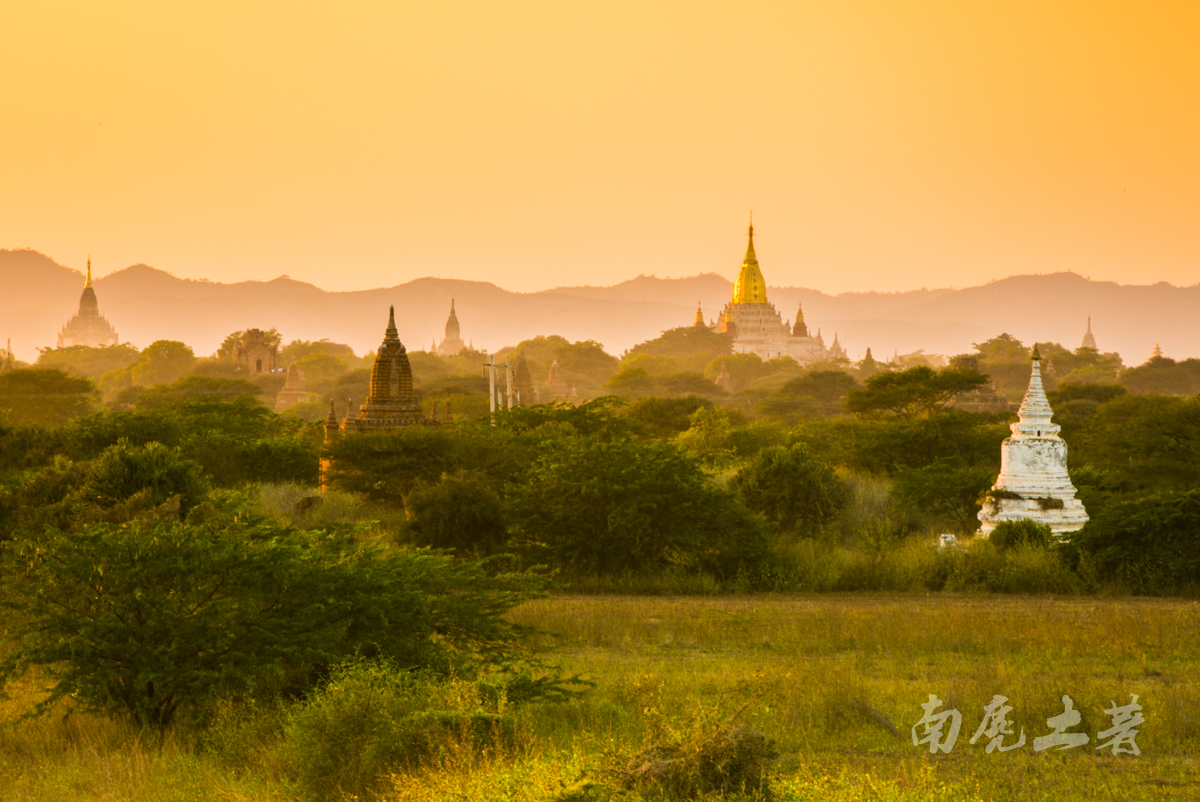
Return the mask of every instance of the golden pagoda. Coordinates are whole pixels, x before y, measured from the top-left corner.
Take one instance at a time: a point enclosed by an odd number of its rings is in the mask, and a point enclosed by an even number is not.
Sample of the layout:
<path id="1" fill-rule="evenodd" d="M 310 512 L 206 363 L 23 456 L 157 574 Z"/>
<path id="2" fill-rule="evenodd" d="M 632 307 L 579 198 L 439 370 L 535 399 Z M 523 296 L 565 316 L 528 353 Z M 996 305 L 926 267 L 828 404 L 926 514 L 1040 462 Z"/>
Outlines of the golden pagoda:
<path id="1" fill-rule="evenodd" d="M 719 318 L 718 331 L 732 336 L 734 353 L 753 353 L 765 360 L 781 357 L 790 357 L 802 365 L 825 360 L 829 355 L 819 337 L 809 337 L 802 313 L 798 308 L 796 327 L 789 326 L 782 319 L 780 314 L 768 300 L 766 283 L 755 252 L 753 219 L 748 227 L 747 246 L 732 293 L 732 297 Z"/>
<path id="2" fill-rule="evenodd" d="M 751 221 L 748 230 L 748 245 L 733 291 L 732 304 L 767 304 L 766 282 L 760 269 L 754 248 L 754 229 Z"/>

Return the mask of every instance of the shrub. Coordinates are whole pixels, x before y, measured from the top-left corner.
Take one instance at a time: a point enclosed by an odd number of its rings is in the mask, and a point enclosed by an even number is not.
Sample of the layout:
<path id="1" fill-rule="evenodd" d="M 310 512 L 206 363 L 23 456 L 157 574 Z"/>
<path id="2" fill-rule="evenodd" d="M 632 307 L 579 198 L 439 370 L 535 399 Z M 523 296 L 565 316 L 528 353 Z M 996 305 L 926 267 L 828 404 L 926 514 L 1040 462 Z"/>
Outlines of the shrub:
<path id="1" fill-rule="evenodd" d="M 377 544 L 356 542 L 348 535 L 303 531 L 250 517 L 243 512 L 197 525 L 163 521 L 135 521 L 125 525 L 95 524 L 68 535 L 54 529 L 16 534 L 3 551 L 3 604 L 10 611 L 9 651 L 0 665 L 0 680 L 7 681 L 37 666 L 49 677 L 49 695 L 39 710 L 70 694 L 86 708 L 131 718 L 137 725 L 166 729 L 179 713 L 204 716 L 221 697 L 251 698 L 304 692 L 332 665 L 358 655 L 384 657 L 405 668 L 468 672 L 478 665 L 510 659 L 524 630 L 503 620 L 502 614 L 529 596 L 528 578 L 488 577 L 480 566 L 423 551 L 397 551 Z"/>
<path id="2" fill-rule="evenodd" d="M 337 668 L 326 683 L 284 714 L 281 752 L 285 766 L 312 799 L 329 800 L 373 796 L 388 780 L 390 771 L 415 768 L 447 753 L 474 755 L 485 749 L 494 750 L 512 746 L 515 740 L 514 722 L 507 713 L 502 699 L 488 707 L 476 683 L 401 671 L 389 663 L 358 662 Z"/>
<path id="3" fill-rule="evenodd" d="M 415 544 L 443 549 L 454 549 L 463 554 L 489 555 L 500 549 L 505 542 L 506 533 L 500 498 L 483 480 L 465 473 L 442 476 L 436 484 L 419 484 L 406 500 L 410 517 L 404 529 Z"/>
<path id="4" fill-rule="evenodd" d="M 1101 578 L 1118 580 L 1140 593 L 1168 593 L 1200 584 L 1200 489 L 1183 492 L 1170 492 L 1106 507 L 1079 532 L 1068 537 L 1071 548 L 1088 556 Z"/>
<path id="5" fill-rule="evenodd" d="M 513 544 L 534 563 L 548 563 L 575 575 L 659 571 L 673 566 L 731 577 L 743 566 L 756 564 L 765 557 L 766 544 L 760 524 L 731 494 L 712 487 L 696 461 L 663 442 L 600 441 L 568 437 L 528 469 L 524 483 L 507 487 Z"/>
<path id="6" fill-rule="evenodd" d="M 671 733 L 637 753 L 618 775 L 626 787 L 672 799 L 687 800 L 710 794 L 722 795 L 752 793 L 762 798 L 771 796 L 768 772 L 778 755 L 774 742 L 752 727 L 731 725 L 724 723 L 682 734 Z"/>
<path id="7" fill-rule="evenodd" d="M 989 538 L 996 548 L 1002 551 L 1013 549 L 1022 546 L 1035 546 L 1043 549 L 1049 547 L 1053 540 L 1052 532 L 1050 527 L 1030 519 L 1019 519 L 1011 521 L 1007 520 L 998 523 Z"/>

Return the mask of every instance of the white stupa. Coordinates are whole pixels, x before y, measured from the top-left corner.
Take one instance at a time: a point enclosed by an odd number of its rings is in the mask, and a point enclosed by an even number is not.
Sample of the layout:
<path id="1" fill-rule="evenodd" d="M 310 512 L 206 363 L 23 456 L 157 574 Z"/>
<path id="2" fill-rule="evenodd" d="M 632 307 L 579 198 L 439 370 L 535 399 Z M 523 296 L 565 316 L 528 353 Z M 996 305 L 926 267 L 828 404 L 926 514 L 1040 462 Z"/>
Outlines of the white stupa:
<path id="1" fill-rule="evenodd" d="M 1039 354 L 1035 345 L 1032 356 L 1033 366 L 1027 393 L 1018 412 L 1019 422 L 1010 425 L 1012 435 L 1003 442 L 1000 474 L 978 516 L 981 524 L 980 535 L 987 537 L 1000 521 L 1030 519 L 1049 526 L 1055 535 L 1080 530 L 1089 519 L 1083 505 L 1076 497 L 1067 471 L 1067 445 L 1058 434 L 1060 427 L 1052 422 L 1053 413 L 1042 386 Z"/>

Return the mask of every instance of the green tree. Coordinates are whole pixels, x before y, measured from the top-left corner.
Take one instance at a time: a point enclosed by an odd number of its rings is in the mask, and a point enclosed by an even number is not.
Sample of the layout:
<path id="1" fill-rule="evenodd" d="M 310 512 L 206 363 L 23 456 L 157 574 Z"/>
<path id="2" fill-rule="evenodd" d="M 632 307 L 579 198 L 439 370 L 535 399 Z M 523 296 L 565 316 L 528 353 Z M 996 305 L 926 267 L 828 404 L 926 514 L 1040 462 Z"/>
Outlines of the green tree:
<path id="1" fill-rule="evenodd" d="M 39 349 L 40 354 L 35 367 L 47 369 L 58 368 L 69 374 L 86 377 L 94 380 L 108 372 L 126 367 L 136 361 L 139 355 L 138 349 L 129 343 L 96 348 L 77 346 Z"/>
<path id="2" fill-rule="evenodd" d="M 912 516 L 940 526 L 947 526 L 962 534 L 971 534 L 979 529 L 978 513 L 980 508 L 980 498 L 994 483 L 996 476 L 996 465 L 972 465 L 959 459 L 942 457 L 923 467 L 901 468 L 895 475 L 894 494 L 897 501 Z"/>
<path id="3" fill-rule="evenodd" d="M 715 359 L 732 354 L 732 336 L 715 332 L 705 327 L 688 326 L 665 331 L 660 337 L 637 345 L 630 349 L 629 355 L 642 354 L 669 357 L 675 361 L 682 372 L 702 372 Z"/>
<path id="4" fill-rule="evenodd" d="M 1165 357 L 1154 357 L 1144 364 L 1121 372 L 1119 382 L 1132 393 L 1144 395 L 1149 394 L 1179 395 L 1190 396 L 1200 393 L 1200 359 L 1190 359 L 1178 361 Z"/>
<path id="5" fill-rule="evenodd" d="M 1170 491 L 1112 505 L 1097 512 L 1081 531 L 1068 536 L 1071 546 L 1089 557 L 1102 580 L 1114 580 L 1125 583 L 1138 593 L 1166 594 L 1200 586 L 1200 490 L 1189 489 L 1182 491 Z"/>
<path id="6" fill-rule="evenodd" d="M 144 446 L 133 446 L 127 441 L 121 441 L 104 451 L 89 467 L 88 473 L 78 492 L 79 498 L 106 510 L 139 495 L 145 495 L 149 504 L 158 506 L 175 497 L 179 502 L 179 516 L 184 516 L 206 495 L 207 489 L 198 464 L 183 458 L 179 448 L 171 448 L 152 442 Z"/>
<path id="7" fill-rule="evenodd" d="M 611 377 L 604 386 L 607 390 L 615 394 L 626 397 L 637 398 L 648 396 L 654 393 L 657 388 L 657 384 L 652 376 L 643 367 L 624 368 Z"/>
<path id="8" fill-rule="evenodd" d="M 738 392 L 745 389 L 756 381 L 772 373 L 771 367 L 758 356 L 752 353 L 737 353 L 712 360 L 705 368 L 704 373 L 705 377 L 714 381 L 720 373 L 723 365 L 727 368 L 731 380 L 733 392 Z"/>
<path id="9" fill-rule="evenodd" d="M 320 384 L 330 382 L 349 372 L 351 364 L 341 356 L 327 353 L 311 353 L 298 360 L 294 360 L 294 364 L 310 384 Z M 292 363 L 286 363 L 290 369 Z"/>
<path id="10" fill-rule="evenodd" d="M 278 355 L 278 364 L 289 365 L 293 362 L 298 362 L 312 355 L 319 354 L 332 356 L 338 358 L 348 366 L 356 367 L 359 360 L 355 355 L 353 349 L 348 345 L 332 342 L 327 339 L 323 339 L 316 341 L 294 340 L 281 348 Z"/>
<path id="11" fill-rule="evenodd" d="M 35 668 L 51 689 L 40 710 L 69 695 L 87 709 L 127 717 L 139 725 L 165 730 L 180 715 L 204 715 L 218 700 L 304 693 L 332 666 L 360 655 L 390 660 L 401 668 L 424 668 L 462 674 L 479 665 L 508 660 L 518 648 L 522 629 L 504 620 L 503 614 L 530 595 L 510 577 L 489 577 L 480 566 L 421 551 L 399 551 L 343 534 L 299 531 L 240 515 L 225 515 L 202 525 L 136 520 L 125 525 L 95 524 L 69 535 L 52 529 L 20 534 L 3 548 L 3 603 L 9 612 L 6 655 L 0 663 L 0 680 L 10 681 Z"/>
<path id="12" fill-rule="evenodd" d="M 973 346 L 981 359 L 990 362 L 1027 362 L 1029 358 L 1029 349 L 1021 341 L 1009 334 L 1003 333 L 999 335 L 981 343 L 977 343 Z"/>
<path id="13" fill-rule="evenodd" d="M 699 396 L 707 398 L 715 398 L 728 395 L 724 390 L 698 372 L 680 372 L 661 377 L 657 382 L 664 394 L 674 397 L 685 396 Z"/>
<path id="14" fill-rule="evenodd" d="M 47 426 L 61 425 L 74 418 L 85 415 L 94 410 L 101 398 L 90 380 L 69 376 L 59 369 L 28 368 L 0 372 L 0 408 L 10 410 L 14 423 Z"/>
<path id="15" fill-rule="evenodd" d="M 759 414 L 793 423 L 802 418 L 837 415 L 844 411 L 843 401 L 849 392 L 859 386 L 854 378 L 846 372 L 838 370 L 819 370 L 788 381 L 761 402 L 757 407 Z"/>
<path id="16" fill-rule="evenodd" d="M 663 376 L 680 372 L 674 359 L 666 356 L 638 353 L 628 355 L 621 360 L 620 367 L 621 373 L 633 369 L 640 369 L 652 376 Z"/>
<path id="17" fill-rule="evenodd" d="M 406 502 L 409 516 L 405 531 L 414 544 L 442 549 L 454 549 L 460 554 L 483 556 L 493 554 L 502 548 L 507 538 L 500 496 L 481 478 L 464 473 L 444 476 L 435 484 L 418 483 Z"/>
<path id="18" fill-rule="evenodd" d="M 780 531 L 805 534 L 810 534 L 834 520 L 850 501 L 849 487 L 824 463 L 812 454 L 804 444 L 798 443 L 790 447 L 776 446 L 763 449 L 754 461 L 734 476 L 730 486 L 749 508 L 763 514 L 778 525 Z"/>
<path id="19" fill-rule="evenodd" d="M 537 460 L 526 475 L 523 483 L 507 487 L 513 543 L 531 563 L 547 563 L 573 575 L 611 575 L 626 572 L 652 572 L 674 567 L 729 576 L 741 566 L 755 566 L 766 554 L 761 528 L 734 496 L 710 486 L 698 464 L 667 444 L 655 441 L 643 442 L 564 439 Z"/>
<path id="20" fill-rule="evenodd" d="M 988 377 L 976 370 L 948 369 L 937 371 L 925 366 L 919 366 L 904 371 L 880 373 L 868 378 L 863 389 L 849 390 L 845 404 L 848 411 L 864 416 L 890 416 L 903 419 L 926 418 L 941 412 L 960 394 L 973 391 L 988 381 Z"/>
<path id="21" fill-rule="evenodd" d="M 140 409 L 161 408 L 190 398 L 208 398 L 226 400 L 244 396 L 256 398 L 263 394 L 263 389 L 260 385 L 242 378 L 192 375 L 185 377 L 167 385 L 156 385 L 152 387 L 131 387 L 118 395 L 116 404 L 124 406 L 134 406 Z"/>
<path id="22" fill-rule="evenodd" d="M 1103 404 L 1087 422 L 1083 438 L 1072 445 L 1073 453 L 1126 488 L 1153 491 L 1165 489 L 1187 489 L 1200 485 L 1200 397 L 1184 398 L 1160 395 L 1123 395 Z"/>
<path id="23" fill-rule="evenodd" d="M 642 399 L 634 404 L 629 411 L 629 417 L 643 426 L 651 436 L 660 438 L 674 436 L 690 428 L 690 416 L 699 408 L 713 408 L 712 402 L 705 399 L 689 396 L 682 398 L 667 398 L 655 397 Z"/>
<path id="24" fill-rule="evenodd" d="M 142 351 L 137 361 L 128 367 L 131 384 L 147 387 L 162 384 L 169 384 L 181 378 L 191 371 L 196 361 L 191 348 L 181 342 L 161 340 L 153 343 Z"/>

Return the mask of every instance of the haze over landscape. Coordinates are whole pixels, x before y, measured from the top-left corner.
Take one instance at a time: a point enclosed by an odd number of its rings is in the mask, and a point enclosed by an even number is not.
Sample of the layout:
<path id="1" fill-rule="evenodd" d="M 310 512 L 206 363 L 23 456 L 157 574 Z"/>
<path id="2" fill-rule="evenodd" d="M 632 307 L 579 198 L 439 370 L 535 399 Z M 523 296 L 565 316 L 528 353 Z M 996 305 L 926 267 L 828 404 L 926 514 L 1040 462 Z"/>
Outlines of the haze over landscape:
<path id="1" fill-rule="evenodd" d="M 160 338 L 185 341 L 200 355 L 213 353 L 229 333 L 249 327 L 277 328 L 286 341 L 327 338 L 352 345 L 360 354 L 377 347 L 386 307 L 395 304 L 399 334 L 410 350 L 422 350 L 441 338 L 451 298 L 455 298 L 464 338 L 479 348 L 495 350 L 535 336 L 558 334 L 573 340 L 594 339 L 615 355 L 668 329 L 690 324 L 699 300 L 708 318 L 715 318 L 729 299 L 731 284 L 726 272 L 673 280 L 644 275 L 610 287 L 561 287 L 534 293 L 517 293 L 493 283 L 424 277 L 387 288 L 338 293 L 289 278 L 228 284 L 181 279 L 146 265 L 131 265 L 94 281 L 103 312 L 124 340 L 142 348 Z M 807 321 L 831 342 L 835 334 L 856 360 L 870 347 L 878 359 L 922 349 L 931 354 L 952 355 L 972 351 L 972 345 L 1005 331 L 1027 342 L 1052 340 L 1072 348 L 1078 347 L 1090 315 L 1101 350 L 1120 352 L 1129 366 L 1144 362 L 1157 342 L 1171 358 L 1200 357 L 1194 322 L 1200 313 L 1200 287 L 1130 286 L 1088 280 L 1069 272 L 1049 275 L 1013 277 L 972 288 L 830 295 L 813 289 L 770 287 L 770 299 L 787 319 L 801 302 Z M 14 354 L 32 362 L 38 349 L 54 345 L 58 329 L 76 310 L 83 275 L 34 251 L 0 251 L 0 320 L 10 328 Z"/>
<path id="2" fill-rule="evenodd" d="M 320 5 L 225 1 L 193 6 L 144 2 L 14 4 L 4 10 L 0 64 L 6 124 L 0 127 L 0 247 L 36 249 L 79 271 L 90 253 L 101 276 L 144 262 L 183 278 L 232 283 L 289 277 L 335 292 L 398 286 L 425 276 L 490 283 L 518 293 L 581 285 L 616 285 L 645 273 L 676 278 L 712 272 L 731 278 L 748 209 L 756 210 L 766 278 L 773 284 L 836 293 L 975 286 L 1011 275 L 1070 271 L 1104 282 L 1190 286 L 1200 280 L 1200 47 L 1200 7 L 1194 4 L 756 3 L 477 3 Z"/>

